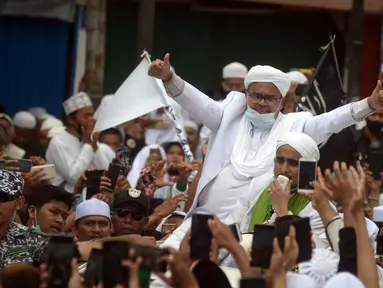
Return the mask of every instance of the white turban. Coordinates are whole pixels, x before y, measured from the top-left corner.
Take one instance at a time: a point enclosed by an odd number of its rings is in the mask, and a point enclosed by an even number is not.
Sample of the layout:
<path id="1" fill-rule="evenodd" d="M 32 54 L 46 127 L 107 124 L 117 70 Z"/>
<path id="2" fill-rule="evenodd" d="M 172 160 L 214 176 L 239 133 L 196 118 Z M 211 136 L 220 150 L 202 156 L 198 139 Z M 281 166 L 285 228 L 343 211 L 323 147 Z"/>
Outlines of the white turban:
<path id="1" fill-rule="evenodd" d="M 33 107 L 28 110 L 28 112 L 32 113 L 36 118 L 40 120 L 44 118 L 40 118 L 43 117 L 46 113 L 47 115 L 47 112 L 45 108 L 41 107 Z"/>
<path id="2" fill-rule="evenodd" d="M 52 117 L 49 117 L 43 121 L 41 125 L 41 129 L 39 130 L 43 131 L 46 130 L 50 130 L 52 128 L 56 127 L 60 127 L 64 126 L 62 121 L 56 118 Z"/>
<path id="3" fill-rule="evenodd" d="M 111 218 L 109 205 L 104 202 L 94 198 L 91 199 L 83 202 L 82 202 L 77 206 L 76 211 L 75 222 L 85 217 L 92 216 L 103 216 L 109 219 Z"/>
<path id="4" fill-rule="evenodd" d="M 251 84 L 256 82 L 261 83 L 273 83 L 281 93 L 282 97 L 285 97 L 290 87 L 291 82 L 288 76 L 283 72 L 277 69 L 270 66 L 264 66 L 259 65 L 252 67 L 245 77 L 244 83 L 247 90 L 250 85 Z"/>
<path id="5" fill-rule="evenodd" d="M 320 156 L 318 147 L 315 141 L 308 135 L 301 132 L 289 132 L 282 135 L 277 142 L 277 150 L 284 145 L 289 145 L 299 153 L 303 158 L 310 159 L 314 159 L 319 162 Z"/>
<path id="6" fill-rule="evenodd" d="M 184 121 L 184 128 L 189 128 L 193 129 L 198 132 L 199 131 L 198 126 L 195 122 L 188 120 L 186 121 Z"/>
<path id="7" fill-rule="evenodd" d="M 229 64 L 224 67 L 222 73 L 222 77 L 223 79 L 232 78 L 245 78 L 245 77 L 248 72 L 248 70 L 246 66 L 242 64 L 237 62 L 234 62 Z"/>
<path id="8" fill-rule="evenodd" d="M 304 74 L 299 71 L 289 71 L 291 72 L 287 72 L 286 74 L 292 82 L 293 81 L 298 82 L 300 84 L 306 84 L 308 83 L 308 79 L 307 78 Z"/>
<path id="9" fill-rule="evenodd" d="M 25 111 L 19 111 L 21 112 L 16 113 L 13 118 L 13 125 L 16 127 L 26 129 L 33 129 L 36 127 L 37 123 L 37 121 L 35 117 L 32 113 Z"/>

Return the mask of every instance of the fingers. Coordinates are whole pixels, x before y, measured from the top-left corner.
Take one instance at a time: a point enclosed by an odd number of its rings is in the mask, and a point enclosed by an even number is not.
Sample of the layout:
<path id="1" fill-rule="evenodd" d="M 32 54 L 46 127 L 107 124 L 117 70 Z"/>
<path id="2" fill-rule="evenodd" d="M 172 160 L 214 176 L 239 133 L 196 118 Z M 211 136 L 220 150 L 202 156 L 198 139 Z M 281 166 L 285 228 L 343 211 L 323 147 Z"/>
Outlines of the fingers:
<path id="1" fill-rule="evenodd" d="M 381 89 L 382 91 L 382 84 L 380 80 L 379 81 L 378 79 L 377 84 L 373 92 L 374 93 L 379 93 L 380 91 Z"/>
<path id="2" fill-rule="evenodd" d="M 273 243 L 273 254 L 282 254 L 282 252 L 279 246 L 278 238 L 274 238 Z"/>
<path id="3" fill-rule="evenodd" d="M 166 53 L 164 57 L 164 65 L 166 66 L 170 66 L 170 54 L 168 53 Z"/>
<path id="4" fill-rule="evenodd" d="M 318 180 L 321 185 L 325 186 L 325 180 L 320 167 L 318 165 L 317 170 L 317 174 Z"/>
<path id="5" fill-rule="evenodd" d="M 314 194 L 308 194 L 301 192 L 298 191 L 298 194 L 303 197 L 310 201 L 312 201 L 313 195 Z"/>

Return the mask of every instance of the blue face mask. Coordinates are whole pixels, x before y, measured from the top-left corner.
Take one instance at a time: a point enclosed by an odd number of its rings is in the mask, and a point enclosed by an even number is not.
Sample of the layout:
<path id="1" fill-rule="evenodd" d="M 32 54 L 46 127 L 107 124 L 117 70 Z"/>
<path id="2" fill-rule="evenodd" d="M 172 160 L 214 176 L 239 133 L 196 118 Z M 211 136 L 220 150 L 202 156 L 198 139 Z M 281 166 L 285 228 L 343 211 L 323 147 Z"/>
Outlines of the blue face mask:
<path id="1" fill-rule="evenodd" d="M 245 114 L 248 118 L 254 127 L 258 128 L 262 130 L 266 130 L 271 129 L 276 119 L 275 118 L 275 113 L 270 113 L 260 114 L 256 111 L 252 109 L 248 106 L 246 111 Z"/>

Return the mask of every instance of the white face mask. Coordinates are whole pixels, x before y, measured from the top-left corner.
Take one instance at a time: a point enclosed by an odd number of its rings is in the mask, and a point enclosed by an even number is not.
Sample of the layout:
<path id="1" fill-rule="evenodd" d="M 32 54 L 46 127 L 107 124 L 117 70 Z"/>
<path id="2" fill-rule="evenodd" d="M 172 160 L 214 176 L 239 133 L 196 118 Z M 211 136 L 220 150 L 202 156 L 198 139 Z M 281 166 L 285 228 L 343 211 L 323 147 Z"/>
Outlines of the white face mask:
<path id="1" fill-rule="evenodd" d="M 248 106 L 246 111 L 245 114 L 253 125 L 253 126 L 262 130 L 266 130 L 271 129 L 276 119 L 275 118 L 275 113 L 267 113 L 261 114 L 256 111 L 252 109 Z"/>

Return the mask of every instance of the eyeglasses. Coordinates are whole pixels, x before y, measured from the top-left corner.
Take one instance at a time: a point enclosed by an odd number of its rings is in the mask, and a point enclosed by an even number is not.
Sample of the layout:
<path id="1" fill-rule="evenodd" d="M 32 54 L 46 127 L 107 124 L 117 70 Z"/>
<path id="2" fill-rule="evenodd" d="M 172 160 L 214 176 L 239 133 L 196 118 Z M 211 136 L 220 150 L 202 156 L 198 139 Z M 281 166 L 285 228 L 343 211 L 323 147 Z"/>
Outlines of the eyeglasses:
<path id="1" fill-rule="evenodd" d="M 263 99 L 265 103 L 270 106 L 277 105 L 281 99 L 281 97 L 279 97 L 272 95 L 264 95 L 260 93 L 254 92 L 252 93 L 247 93 L 248 97 L 250 98 L 252 102 L 256 103 L 256 104 L 261 102 Z"/>
<path id="2" fill-rule="evenodd" d="M 0 203 L 4 203 L 9 202 L 16 200 L 19 196 L 6 194 L 2 192 L 0 192 Z"/>
<path id="3" fill-rule="evenodd" d="M 299 165 L 299 161 L 294 159 L 286 158 L 277 156 L 275 159 L 275 161 L 278 165 L 282 166 L 286 161 L 288 165 L 294 167 L 298 167 Z"/>
<path id="4" fill-rule="evenodd" d="M 115 211 L 116 215 L 120 218 L 125 218 L 129 216 L 130 215 L 134 221 L 140 221 L 144 218 L 144 214 L 142 212 L 134 211 L 127 209 L 115 209 Z"/>

